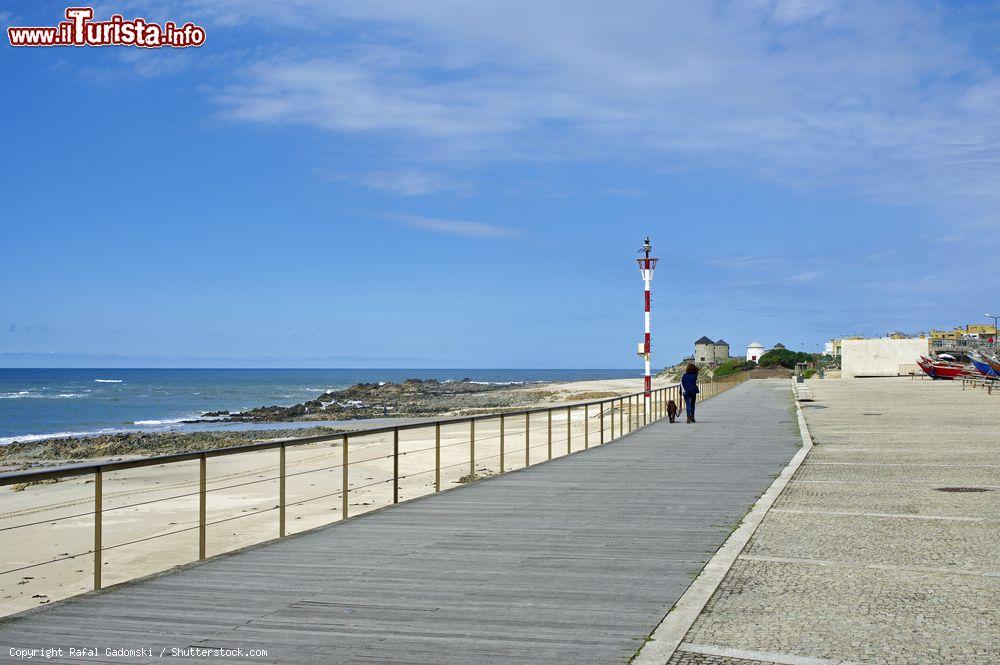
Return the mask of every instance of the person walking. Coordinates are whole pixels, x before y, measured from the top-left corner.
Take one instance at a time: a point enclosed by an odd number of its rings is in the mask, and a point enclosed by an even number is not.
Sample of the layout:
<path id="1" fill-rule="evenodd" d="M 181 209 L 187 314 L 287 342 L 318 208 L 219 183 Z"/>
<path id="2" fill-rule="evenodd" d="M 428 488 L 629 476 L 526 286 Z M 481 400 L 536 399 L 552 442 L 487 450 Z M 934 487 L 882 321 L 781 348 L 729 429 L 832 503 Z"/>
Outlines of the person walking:
<path id="1" fill-rule="evenodd" d="M 699 369 L 694 363 L 689 363 L 681 380 L 682 389 L 686 408 L 687 418 L 687 423 L 695 423 L 695 410 L 697 395 L 699 391 L 697 381 Z"/>

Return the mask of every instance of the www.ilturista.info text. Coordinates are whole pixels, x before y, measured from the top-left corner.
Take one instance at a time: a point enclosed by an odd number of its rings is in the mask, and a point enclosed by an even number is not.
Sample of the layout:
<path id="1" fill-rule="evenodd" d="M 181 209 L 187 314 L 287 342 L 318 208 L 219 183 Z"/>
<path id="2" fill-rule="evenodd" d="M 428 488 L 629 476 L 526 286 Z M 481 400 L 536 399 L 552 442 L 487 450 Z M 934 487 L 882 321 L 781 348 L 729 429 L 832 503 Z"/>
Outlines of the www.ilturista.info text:
<path id="1" fill-rule="evenodd" d="M 122 15 L 114 14 L 108 21 L 93 21 L 94 11 L 88 7 L 70 7 L 65 10 L 66 21 L 61 21 L 54 27 L 7 27 L 8 36 L 11 46 L 35 47 L 52 46 L 133 46 L 147 48 L 171 47 L 175 48 L 198 47 L 205 43 L 206 33 L 204 28 L 189 22 L 181 26 L 172 21 L 165 22 L 162 26 L 139 17 L 127 21 Z"/>

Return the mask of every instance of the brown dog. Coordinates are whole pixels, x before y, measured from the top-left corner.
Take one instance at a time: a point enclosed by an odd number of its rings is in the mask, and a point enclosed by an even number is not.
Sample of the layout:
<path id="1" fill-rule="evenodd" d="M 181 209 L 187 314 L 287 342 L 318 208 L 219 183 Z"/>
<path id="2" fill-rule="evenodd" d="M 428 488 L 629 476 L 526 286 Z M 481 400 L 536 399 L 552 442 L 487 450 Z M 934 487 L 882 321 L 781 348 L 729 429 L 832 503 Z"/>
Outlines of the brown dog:
<path id="1" fill-rule="evenodd" d="M 667 403 L 667 413 L 670 423 L 676 423 L 676 416 L 678 412 L 678 407 L 674 400 L 670 399 Z"/>

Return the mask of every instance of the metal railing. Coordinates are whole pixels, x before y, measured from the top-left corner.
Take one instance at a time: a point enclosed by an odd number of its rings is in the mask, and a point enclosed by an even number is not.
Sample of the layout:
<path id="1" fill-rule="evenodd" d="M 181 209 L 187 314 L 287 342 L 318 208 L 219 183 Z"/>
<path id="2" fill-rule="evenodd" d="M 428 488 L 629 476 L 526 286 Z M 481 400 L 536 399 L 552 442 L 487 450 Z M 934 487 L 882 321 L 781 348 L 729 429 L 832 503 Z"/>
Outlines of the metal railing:
<path id="1" fill-rule="evenodd" d="M 979 388 L 985 390 L 988 395 L 992 395 L 993 388 L 1000 388 L 1000 379 L 995 377 L 979 376 L 974 376 L 968 375 L 961 377 L 962 390 L 965 391 L 967 386 L 974 388 Z"/>
<path id="2" fill-rule="evenodd" d="M 0 553 L 0 577 L 86 556 L 93 555 L 93 589 L 102 589 L 103 559 L 106 552 L 156 539 L 197 531 L 198 561 L 207 558 L 208 527 L 247 517 L 276 511 L 273 535 L 261 534 L 252 542 L 258 543 L 288 535 L 287 509 L 323 499 L 340 497 L 339 516 L 320 515 L 320 526 L 345 519 L 353 512 L 366 512 L 442 490 L 442 474 L 460 474 L 466 467 L 469 473 L 451 482 L 461 484 L 531 466 L 558 457 L 571 454 L 614 441 L 642 427 L 667 417 L 667 403 L 673 399 L 681 416 L 685 410 L 679 385 L 654 389 L 647 401 L 642 392 L 584 402 L 577 402 L 510 412 L 444 418 L 431 421 L 373 427 L 326 435 L 280 439 L 216 449 L 0 474 L 0 486 L 45 484 L 87 475 L 93 483 L 92 510 L 9 525 L 0 524 L 0 540 L 16 538 L 18 530 L 92 518 L 92 549 L 72 554 L 68 551 L 44 561 L 6 561 Z M 138 536 L 108 544 L 103 539 L 106 514 L 168 501 L 197 498 L 197 523 L 146 536 Z M 192 490 L 160 498 L 108 506 L 104 503 L 110 496 L 104 484 L 110 473 L 147 467 L 164 467 L 163 479 L 174 465 L 197 461 L 197 479 L 140 490 L 153 493 L 188 487 Z M 269 501 L 275 505 L 208 520 L 209 497 L 212 493 L 277 481 L 277 492 Z M 264 477 L 267 467 L 231 473 L 220 478 L 221 486 L 209 487 L 209 459 L 277 450 L 277 475 Z M 339 468 L 341 473 L 339 487 L 327 486 L 320 495 L 288 502 L 287 486 L 290 479 Z M 340 452 L 326 455 L 340 462 L 292 472 L 288 470 L 289 451 L 316 444 L 340 445 Z M 700 383 L 699 401 L 711 398 L 745 381 L 743 373 Z M 380 479 L 365 477 L 363 485 L 350 479 L 352 469 L 370 473 L 372 464 L 391 461 L 391 477 Z M 392 440 L 384 446 L 386 454 L 354 459 L 354 455 L 369 448 L 358 440 L 384 435 Z M 402 500 L 400 493 L 403 480 L 433 473 L 433 482 Z M 400 461 L 422 453 L 433 454 L 434 468 L 401 471 Z M 423 430 L 432 445 L 401 451 L 401 434 Z M 375 497 L 375 488 L 392 483 L 383 505 L 372 502 L 349 503 L 352 497 Z M 442 459 L 442 451 L 461 446 L 469 448 L 457 463 Z M 498 447 L 494 455 L 481 447 L 489 441 Z M 442 432 L 448 429 L 453 442 L 442 443 Z M 523 448 L 510 449 L 508 443 L 519 439 Z M 227 483 L 256 474 L 256 478 L 243 482 Z M 486 436 L 486 428 L 493 427 L 493 436 Z M 497 460 L 496 472 L 488 465 Z M 46 492 L 43 485 L 37 488 L 40 495 Z M 171 519 L 182 519 L 170 511 Z"/>

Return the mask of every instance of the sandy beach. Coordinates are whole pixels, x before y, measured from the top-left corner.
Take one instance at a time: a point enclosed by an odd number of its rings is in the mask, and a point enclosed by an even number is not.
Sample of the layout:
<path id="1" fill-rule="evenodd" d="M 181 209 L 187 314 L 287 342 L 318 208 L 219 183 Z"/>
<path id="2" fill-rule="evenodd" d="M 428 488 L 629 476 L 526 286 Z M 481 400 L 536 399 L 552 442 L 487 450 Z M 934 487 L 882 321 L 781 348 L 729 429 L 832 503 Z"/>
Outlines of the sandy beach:
<path id="1" fill-rule="evenodd" d="M 0 615 L 9 614 L 92 589 L 93 577 L 93 478 L 85 476 L 21 488 L 0 487 L 0 529 L 4 544 L 0 572 Z M 191 461 L 104 473 L 103 481 L 103 583 L 106 587 L 198 559 L 198 461 Z M 278 537 L 278 450 L 266 450 L 208 459 L 207 471 L 207 556 L 212 556 Z M 342 437 L 338 434 L 323 442 L 286 448 L 286 531 L 292 534 L 342 519 Z M 529 438 L 524 415 L 504 417 L 504 471 L 508 471 L 600 444 L 600 411 L 592 406 L 587 420 L 583 409 L 575 410 L 568 424 L 565 410 L 553 411 L 550 446 L 546 413 L 531 415 Z M 470 443 L 470 423 L 446 424 L 441 431 L 441 490 L 467 482 L 473 463 L 477 478 L 500 473 L 500 418 L 476 422 L 474 451 Z M 392 504 L 392 434 L 351 436 L 349 446 L 349 517 Z M 400 432 L 400 501 L 434 492 L 435 446 L 433 426 Z M 641 391 L 641 378 L 558 383 L 515 389 L 539 392 L 547 398 L 536 407 L 593 400 Z M 610 411 L 605 411 L 605 438 L 611 434 Z M 348 428 L 363 429 L 370 421 L 354 421 Z M 654 380 L 654 389 L 674 384 L 664 380 Z M 621 433 L 615 411 L 615 434 Z"/>

